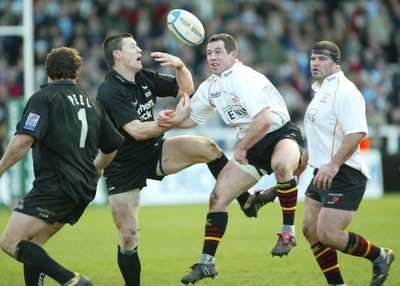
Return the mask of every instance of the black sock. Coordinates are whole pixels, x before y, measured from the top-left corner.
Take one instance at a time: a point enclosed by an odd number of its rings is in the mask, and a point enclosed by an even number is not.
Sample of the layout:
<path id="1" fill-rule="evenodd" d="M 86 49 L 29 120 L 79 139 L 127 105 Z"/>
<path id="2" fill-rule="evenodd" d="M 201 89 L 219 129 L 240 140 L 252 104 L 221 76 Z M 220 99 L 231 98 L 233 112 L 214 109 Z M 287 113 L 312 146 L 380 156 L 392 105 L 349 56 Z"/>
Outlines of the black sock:
<path id="1" fill-rule="evenodd" d="M 211 162 L 207 163 L 207 165 L 214 178 L 217 179 L 218 176 L 221 171 L 228 162 L 229 161 L 224 152 L 221 152 L 221 153 L 218 158 Z M 250 194 L 247 192 L 239 196 L 237 200 L 242 208 L 247 201 L 247 200 Z"/>
<path id="2" fill-rule="evenodd" d="M 221 171 L 228 162 L 229 161 L 224 152 L 221 152 L 221 153 L 215 160 L 208 163 L 207 164 L 208 167 L 214 178 L 217 179 L 218 176 Z"/>
<path id="3" fill-rule="evenodd" d="M 23 240 L 18 243 L 16 250 L 16 259 L 26 265 L 37 269 L 37 271 L 40 271 L 46 274 L 61 284 L 63 284 L 68 281 L 75 277 L 74 273 L 66 269 L 60 265 L 48 255 L 44 249 L 38 245 L 34 243 L 27 241 Z"/>
<path id="4" fill-rule="evenodd" d="M 242 194 L 238 197 L 236 199 L 239 203 L 241 207 L 243 207 L 247 201 L 248 197 L 250 196 L 249 192 L 246 192 Z"/>
<path id="5" fill-rule="evenodd" d="M 43 272 L 32 266 L 29 266 L 25 264 L 23 264 L 24 268 L 24 273 L 25 285 L 28 286 L 40 286 L 44 285 L 44 281 L 45 275 Z"/>
<path id="6" fill-rule="evenodd" d="M 124 250 L 121 252 L 121 248 L 118 244 L 118 263 L 119 267 L 124 279 L 126 286 L 140 286 L 140 278 L 141 266 L 140 261 L 137 250 L 137 246 L 131 253 L 122 253 Z"/>

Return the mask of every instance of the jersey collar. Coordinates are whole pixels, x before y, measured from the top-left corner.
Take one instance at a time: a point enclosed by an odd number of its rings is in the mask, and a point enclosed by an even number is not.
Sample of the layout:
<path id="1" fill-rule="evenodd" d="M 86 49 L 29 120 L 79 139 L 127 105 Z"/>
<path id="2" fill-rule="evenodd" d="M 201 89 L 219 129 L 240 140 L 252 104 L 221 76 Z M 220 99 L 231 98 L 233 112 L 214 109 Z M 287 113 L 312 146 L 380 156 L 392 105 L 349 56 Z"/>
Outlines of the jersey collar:
<path id="1" fill-rule="evenodd" d="M 331 82 L 337 78 L 340 78 L 344 76 L 343 70 L 333 74 L 329 76 L 324 79 L 321 85 L 317 81 L 312 84 L 312 88 L 314 91 L 318 91 L 321 87 L 327 85 Z"/>
<path id="2" fill-rule="evenodd" d="M 119 73 L 112 69 L 111 68 L 108 72 L 108 74 L 114 78 L 122 84 L 129 84 L 134 85 L 134 82 L 128 80 L 121 75 Z"/>
<path id="3" fill-rule="evenodd" d="M 57 80 L 52 82 L 46 83 L 40 86 L 41 90 L 42 89 L 45 87 L 53 85 L 77 85 L 76 81 L 74 80 Z"/>

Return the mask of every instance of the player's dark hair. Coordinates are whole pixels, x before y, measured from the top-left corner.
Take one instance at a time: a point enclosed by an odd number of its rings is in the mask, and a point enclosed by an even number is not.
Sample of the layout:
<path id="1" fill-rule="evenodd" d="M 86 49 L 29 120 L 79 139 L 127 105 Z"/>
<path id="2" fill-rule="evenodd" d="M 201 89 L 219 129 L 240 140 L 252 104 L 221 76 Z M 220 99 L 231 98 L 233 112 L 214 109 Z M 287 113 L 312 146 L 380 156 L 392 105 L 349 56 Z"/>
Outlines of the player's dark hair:
<path id="1" fill-rule="evenodd" d="M 113 55 L 113 51 L 116 50 L 122 50 L 122 40 L 125 38 L 133 38 L 132 34 L 128 33 L 118 33 L 120 34 L 116 34 L 108 36 L 104 41 L 102 47 L 105 60 L 109 68 L 111 68 L 114 66 L 115 62 Z"/>
<path id="2" fill-rule="evenodd" d="M 81 68 L 83 64 L 83 60 L 79 53 L 76 49 L 67 47 L 60 47 L 53 49 L 47 54 L 45 62 L 45 70 L 48 77 L 53 80 L 68 79 L 74 79 L 78 78 Z"/>
<path id="3" fill-rule="evenodd" d="M 225 33 L 221 33 L 219 34 L 215 34 L 210 37 L 208 41 L 208 43 L 210 43 L 220 41 L 224 42 L 225 49 L 226 49 L 228 54 L 233 51 L 239 52 L 238 51 L 238 47 L 237 43 L 235 39 L 232 35 Z"/>
<path id="4" fill-rule="evenodd" d="M 341 56 L 340 50 L 338 46 L 334 43 L 329 41 L 320 41 L 316 43 L 312 46 L 311 53 L 314 54 L 322 54 L 328 57 L 337 64 L 340 64 Z"/>

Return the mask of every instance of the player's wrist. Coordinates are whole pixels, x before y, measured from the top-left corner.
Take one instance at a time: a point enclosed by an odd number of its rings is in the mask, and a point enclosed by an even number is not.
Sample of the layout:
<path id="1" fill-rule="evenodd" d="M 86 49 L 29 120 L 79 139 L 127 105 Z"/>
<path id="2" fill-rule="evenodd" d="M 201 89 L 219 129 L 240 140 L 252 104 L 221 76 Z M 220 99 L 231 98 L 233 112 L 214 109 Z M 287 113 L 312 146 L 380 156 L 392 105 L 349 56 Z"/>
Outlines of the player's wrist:
<path id="1" fill-rule="evenodd" d="M 178 70 L 182 70 L 185 66 L 185 65 L 182 60 L 181 61 L 180 65 L 175 68 Z"/>

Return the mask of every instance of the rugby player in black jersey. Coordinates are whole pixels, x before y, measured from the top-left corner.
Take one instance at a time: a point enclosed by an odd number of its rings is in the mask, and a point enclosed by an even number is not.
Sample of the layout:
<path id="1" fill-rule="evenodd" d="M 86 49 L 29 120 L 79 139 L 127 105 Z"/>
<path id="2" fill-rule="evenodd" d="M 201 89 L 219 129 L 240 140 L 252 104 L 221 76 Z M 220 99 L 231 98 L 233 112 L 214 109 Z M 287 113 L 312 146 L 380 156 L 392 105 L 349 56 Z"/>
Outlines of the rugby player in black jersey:
<path id="1" fill-rule="evenodd" d="M 91 285 L 90 280 L 84 276 L 66 269 L 48 255 L 42 246 L 67 223 L 72 225 L 77 222 L 90 202 L 94 199 L 98 181 L 104 167 L 114 158 L 117 149 L 125 140 L 114 127 L 100 104 L 88 96 L 84 90 L 77 85 L 76 80 L 83 64 L 83 60 L 76 49 L 63 47 L 51 50 L 46 57 L 46 72 L 49 82 L 29 98 L 14 136 L 8 145 L 4 155 L 0 162 L 0 176 L 20 160 L 32 148 L 35 179 L 31 190 L 19 202 L 14 210 L 1 238 L 0 244 L 3 251 L 24 264 L 25 285 L 43 285 L 43 280 L 46 274 L 62 285 Z M 16 281 L 15 285 L 21 284 Z"/>

